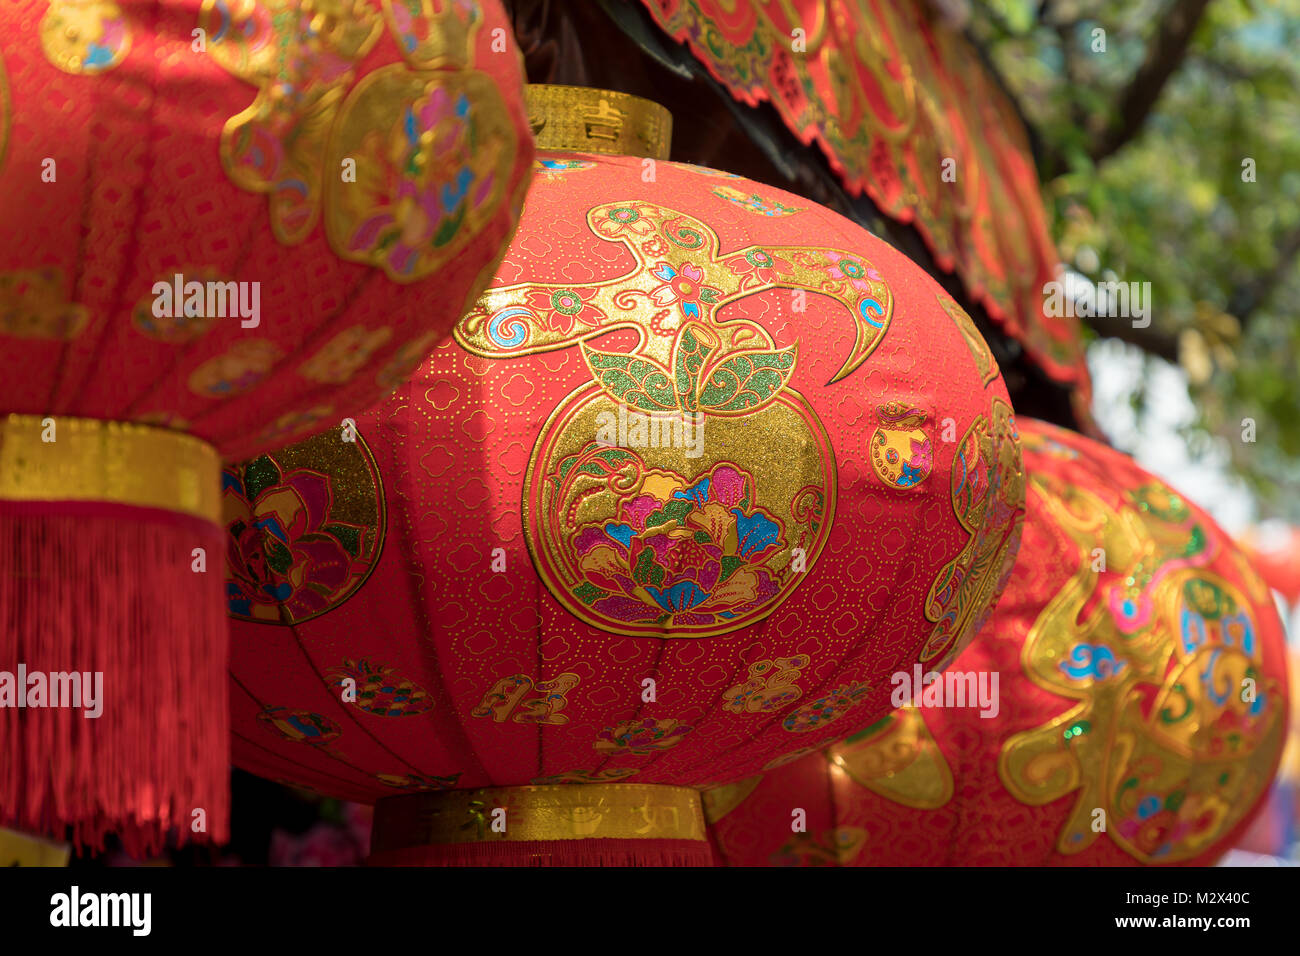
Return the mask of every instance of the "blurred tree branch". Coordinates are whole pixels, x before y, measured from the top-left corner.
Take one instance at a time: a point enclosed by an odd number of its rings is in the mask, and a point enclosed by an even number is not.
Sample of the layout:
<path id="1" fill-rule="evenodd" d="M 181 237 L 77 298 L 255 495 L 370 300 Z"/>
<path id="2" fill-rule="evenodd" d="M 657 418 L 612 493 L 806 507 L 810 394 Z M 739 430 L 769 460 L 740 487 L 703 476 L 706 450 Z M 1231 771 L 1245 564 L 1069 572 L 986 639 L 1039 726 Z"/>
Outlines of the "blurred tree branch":
<path id="1" fill-rule="evenodd" d="M 1230 299 L 1226 311 L 1235 317 L 1244 329 L 1255 310 L 1265 303 L 1274 290 L 1286 277 L 1300 255 L 1300 226 L 1296 226 L 1277 246 L 1277 257 L 1272 267 L 1249 281 L 1238 285 Z"/>
<path id="2" fill-rule="evenodd" d="M 1095 163 L 1116 152 L 1140 131 L 1167 82 L 1185 58 L 1193 35 L 1211 0 L 1175 0 L 1147 46 L 1145 58 L 1120 98 L 1117 110 L 1109 124 L 1101 130 L 1089 152 Z"/>
<path id="3" fill-rule="evenodd" d="M 1153 323 L 1145 328 L 1133 327 L 1129 319 L 1101 316 L 1083 317 L 1083 322 L 1100 336 L 1106 338 L 1114 338 L 1136 346 L 1148 354 L 1157 356 L 1175 365 L 1179 363 L 1179 346 L 1178 337 L 1162 330 Z"/>

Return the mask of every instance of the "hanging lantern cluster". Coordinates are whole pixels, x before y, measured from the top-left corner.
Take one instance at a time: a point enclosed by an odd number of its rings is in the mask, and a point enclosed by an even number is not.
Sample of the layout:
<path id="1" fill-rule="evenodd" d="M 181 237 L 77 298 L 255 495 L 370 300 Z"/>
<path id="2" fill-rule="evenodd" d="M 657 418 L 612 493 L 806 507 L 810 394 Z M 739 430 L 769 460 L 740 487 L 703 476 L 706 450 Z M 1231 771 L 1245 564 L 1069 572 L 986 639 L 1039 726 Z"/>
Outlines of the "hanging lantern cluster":
<path id="1" fill-rule="evenodd" d="M 588 89 L 529 87 L 530 118 L 541 152 L 519 230 L 490 287 L 405 387 L 353 424 L 226 469 L 234 761 L 242 768 L 348 799 L 376 802 L 376 861 L 413 863 L 710 862 L 698 789 L 742 778 L 875 722 L 890 711 L 890 672 L 946 667 L 980 625 L 1015 559 L 1024 496 L 1016 423 L 994 360 L 969 319 L 920 268 L 857 225 L 798 197 L 732 175 L 666 160 L 670 117 L 646 100 Z"/>
<path id="2" fill-rule="evenodd" d="M 1023 542 L 1012 578 L 986 627 L 942 678 L 916 686 L 911 675 L 899 675 L 909 704 L 818 754 L 705 795 L 719 861 L 732 865 L 1063 865 L 1210 864 L 1234 844 L 1263 802 L 1278 767 L 1288 726 L 1287 656 L 1282 626 L 1268 589 L 1236 546 L 1208 515 L 1118 452 L 1045 423 L 1020 420 L 1028 493 Z"/>

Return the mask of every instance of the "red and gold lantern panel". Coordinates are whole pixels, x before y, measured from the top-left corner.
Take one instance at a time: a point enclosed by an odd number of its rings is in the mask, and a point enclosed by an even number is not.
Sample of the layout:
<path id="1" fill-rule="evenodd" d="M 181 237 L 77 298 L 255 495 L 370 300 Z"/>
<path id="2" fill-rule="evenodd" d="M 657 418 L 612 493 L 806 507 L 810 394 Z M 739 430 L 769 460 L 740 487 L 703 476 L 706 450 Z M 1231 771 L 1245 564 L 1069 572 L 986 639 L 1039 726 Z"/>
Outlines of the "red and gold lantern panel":
<path id="1" fill-rule="evenodd" d="M 100 721 L 63 709 L 0 712 L 0 745 L 11 770 L 0 777 L 0 822 L 92 842 L 116 829 L 133 852 L 159 843 L 170 829 L 189 837 L 194 810 L 203 809 L 210 838 L 225 838 L 227 787 L 225 682 L 226 630 L 216 560 L 220 551 L 219 454 L 250 455 L 320 429 L 376 401 L 406 378 L 483 289 L 516 224 L 534 153 L 522 100 L 521 65 L 498 0 L 10 0 L 0 8 L 0 661 L 11 673 L 76 674 L 102 688 Z"/>
<path id="2" fill-rule="evenodd" d="M 778 770 L 705 795 L 719 858 L 732 865 L 1074 865 L 1209 864 L 1233 845 L 1262 801 L 1277 768 L 1287 729 L 1287 661 L 1282 628 L 1269 591 L 1228 536 L 1205 513 L 1121 454 L 1051 425 L 1020 420 L 1028 487 L 1028 514 L 1016 569 L 986 628 L 940 680 L 917 688 L 911 674 L 896 684 L 906 705 L 864 731 Z"/>
<path id="3" fill-rule="evenodd" d="M 498 1 L 446 3 L 429 0 L 14 0 L 0 11 L 0 352 L 0 411 L 142 422 L 193 432 L 233 455 L 244 456 L 309 433 L 377 400 L 402 380 L 480 292 L 514 226 L 533 151 L 521 100 L 521 66 Z"/>
<path id="4" fill-rule="evenodd" d="M 945 667 L 976 630 L 1012 564 L 1022 515 L 1023 488 L 1016 426 L 995 363 L 967 317 L 919 267 L 848 220 L 792 195 L 723 173 L 657 159 L 664 122 L 645 102 L 589 90 L 529 90 L 542 141 L 562 128 L 609 133 L 623 150 L 646 145 L 650 156 L 545 151 L 516 237 L 491 287 L 405 388 L 356 422 L 356 436 L 337 429 L 226 471 L 235 761 L 244 768 L 359 801 L 418 791 L 617 783 L 695 787 L 735 780 L 875 722 L 890 711 L 890 672 Z"/>

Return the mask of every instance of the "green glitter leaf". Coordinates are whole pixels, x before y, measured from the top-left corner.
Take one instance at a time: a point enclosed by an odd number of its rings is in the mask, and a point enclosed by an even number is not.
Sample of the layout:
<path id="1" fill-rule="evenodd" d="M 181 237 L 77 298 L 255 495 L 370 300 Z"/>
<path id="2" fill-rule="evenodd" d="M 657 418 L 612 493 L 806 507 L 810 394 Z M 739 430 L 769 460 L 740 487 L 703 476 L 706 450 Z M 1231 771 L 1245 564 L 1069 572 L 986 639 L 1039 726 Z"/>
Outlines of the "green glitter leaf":
<path id="1" fill-rule="evenodd" d="M 276 539 L 269 538 L 264 549 L 268 567 L 277 574 L 286 577 L 294 563 L 292 552 Z"/>
<path id="2" fill-rule="evenodd" d="M 585 605 L 589 607 L 596 601 L 606 596 L 608 592 L 589 582 L 585 582 L 572 590 L 572 594 Z"/>
<path id="3" fill-rule="evenodd" d="M 354 559 L 359 557 L 361 544 L 362 531 L 358 527 L 339 524 L 327 524 L 322 527 L 323 531 L 328 533 L 336 538 L 344 548 Z"/>
<path id="4" fill-rule="evenodd" d="M 754 350 L 734 353 L 710 369 L 699 397 L 699 408 L 721 412 L 731 412 L 760 409 L 773 401 L 785 386 L 794 370 L 797 345 L 783 350 L 772 352 Z"/>
<path id="5" fill-rule="evenodd" d="M 251 462 L 246 466 L 244 474 L 244 483 L 246 498 L 249 502 L 256 501 L 266 489 L 279 484 L 282 480 L 280 470 L 274 461 L 268 456 L 264 455 Z"/>
<path id="6" fill-rule="evenodd" d="M 722 572 L 719 578 L 719 583 L 725 582 L 739 567 L 745 563 L 743 559 L 739 557 L 730 555 L 724 555 L 721 559 Z"/>
<path id="7" fill-rule="evenodd" d="M 656 363 L 628 354 L 599 352 L 584 344 L 580 348 L 595 382 L 612 398 L 630 408 L 649 412 L 678 410 L 678 399 L 669 373 Z"/>
<path id="8" fill-rule="evenodd" d="M 690 511 L 692 507 L 692 502 L 684 499 L 678 499 L 665 504 L 662 508 L 651 513 L 646 520 L 646 528 L 649 529 L 661 526 L 671 521 L 680 523 Z"/>

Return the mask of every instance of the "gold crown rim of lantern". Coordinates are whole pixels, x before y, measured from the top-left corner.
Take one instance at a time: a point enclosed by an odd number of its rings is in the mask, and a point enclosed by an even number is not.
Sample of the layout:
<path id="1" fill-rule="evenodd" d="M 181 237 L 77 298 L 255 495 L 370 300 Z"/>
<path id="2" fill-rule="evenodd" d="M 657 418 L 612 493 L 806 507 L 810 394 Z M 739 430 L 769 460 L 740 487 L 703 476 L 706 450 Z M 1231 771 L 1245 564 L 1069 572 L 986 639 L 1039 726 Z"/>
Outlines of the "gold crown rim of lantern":
<path id="1" fill-rule="evenodd" d="M 610 90 L 549 84 L 530 84 L 525 87 L 525 100 L 530 124 L 538 150 L 630 156 L 660 160 L 668 160 L 671 148 L 672 114 L 662 105 L 635 95 Z"/>

